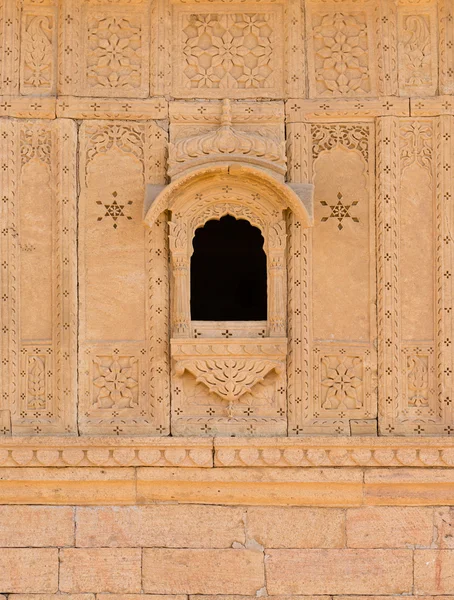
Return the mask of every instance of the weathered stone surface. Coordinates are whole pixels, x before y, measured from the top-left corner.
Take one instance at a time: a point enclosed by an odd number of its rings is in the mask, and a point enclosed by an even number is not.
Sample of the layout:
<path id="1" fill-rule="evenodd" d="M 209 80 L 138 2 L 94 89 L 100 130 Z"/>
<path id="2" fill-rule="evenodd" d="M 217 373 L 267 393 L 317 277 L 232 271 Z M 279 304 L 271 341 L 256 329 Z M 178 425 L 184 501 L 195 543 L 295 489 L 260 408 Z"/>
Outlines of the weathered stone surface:
<path id="1" fill-rule="evenodd" d="M 357 509 L 348 509 L 346 516 L 346 526 L 347 546 L 353 548 L 407 548 L 411 546 L 430 546 L 433 540 L 433 508 L 387 507 L 368 507 Z"/>
<path id="2" fill-rule="evenodd" d="M 454 570 L 454 550 L 415 550 L 415 590 L 416 594 L 427 594 L 431 595 L 442 594 L 454 594 L 454 580 L 453 576 Z"/>
<path id="3" fill-rule="evenodd" d="M 359 593 L 380 594 L 390 594 L 409 593 L 412 588 L 413 573 L 412 550 L 364 550 L 336 549 L 334 550 L 266 550 L 266 575 L 268 592 L 273 595 L 282 594 L 313 594 L 317 593 L 338 595 Z"/>
<path id="4" fill-rule="evenodd" d="M 60 551 L 60 590 L 68 593 L 90 592 L 135 593 L 141 591 L 141 549 L 113 549 L 99 548 L 97 549 L 65 549 Z"/>
<path id="5" fill-rule="evenodd" d="M 443 507 L 434 509 L 434 523 L 436 535 L 435 541 L 439 549 L 454 549 L 454 507 Z"/>
<path id="6" fill-rule="evenodd" d="M 6 593 L 53 593 L 58 591 L 58 551 L 56 548 L 24 549 L 5 548 L 0 551 L 0 589 Z"/>
<path id="7" fill-rule="evenodd" d="M 74 545 L 74 509 L 69 507 L 9 506 L 0 506 L 0 547 L 69 546 Z"/>
<path id="8" fill-rule="evenodd" d="M 364 496 L 366 504 L 387 505 L 448 505 L 452 500 L 454 489 L 454 471 L 450 469 L 429 469 L 425 470 L 411 469 L 377 469 L 365 471 L 365 477 Z"/>
<path id="9" fill-rule="evenodd" d="M 345 511 L 333 509 L 317 509 L 291 507 L 287 508 L 271 508 L 254 507 L 247 510 L 247 534 L 249 540 L 253 540 L 266 548 L 339 548 L 345 546 Z"/>
<path id="10" fill-rule="evenodd" d="M 77 508 L 77 525 L 76 546 L 118 546 L 122 547 L 129 546 L 191 548 L 229 548 L 234 543 L 244 544 L 245 538 L 243 522 L 245 511 L 239 508 L 200 506 L 169 506 L 110 508 Z"/>
<path id="11" fill-rule="evenodd" d="M 275 505 L 360 506 L 363 501 L 363 477 L 360 471 L 353 469 L 310 469 L 306 470 L 296 469 L 277 469 L 269 468 L 261 469 L 235 468 L 213 469 L 204 471 L 192 469 L 179 470 L 169 469 L 138 468 L 137 473 L 137 500 L 139 504 L 152 503 L 159 501 L 171 501 L 203 503 L 219 503 L 241 505 Z"/>
<path id="12" fill-rule="evenodd" d="M 121 469 L 81 468 L 56 469 L 50 468 L 39 469 L 27 468 L 17 469 L 13 468 L 2 468 L 0 472 L 0 503 L 7 504 L 98 504 L 105 502 L 119 504 L 133 504 L 136 498 L 134 469 L 125 468 Z"/>
<path id="13" fill-rule="evenodd" d="M 144 549 L 143 560 L 143 588 L 145 592 L 156 594 L 218 594 L 255 595 L 265 584 L 264 574 L 263 553 L 258 551 L 244 550 L 240 549 L 218 550 Z"/>

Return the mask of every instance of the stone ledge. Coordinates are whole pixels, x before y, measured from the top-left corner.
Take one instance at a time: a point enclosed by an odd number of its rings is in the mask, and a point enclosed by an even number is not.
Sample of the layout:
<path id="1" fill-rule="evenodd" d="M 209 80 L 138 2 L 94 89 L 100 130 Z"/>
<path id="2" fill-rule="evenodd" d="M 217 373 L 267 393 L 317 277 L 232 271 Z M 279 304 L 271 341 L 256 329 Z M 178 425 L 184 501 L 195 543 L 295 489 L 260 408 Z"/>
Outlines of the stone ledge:
<path id="1" fill-rule="evenodd" d="M 25 437 L 0 437 L 0 467 L 221 467 L 399 467 L 454 467 L 454 439 L 437 437 L 431 438 L 390 438 L 354 437 L 346 438 L 322 437 L 261 438 L 159 437 L 123 437 L 109 436 L 65 437 L 61 436 Z"/>

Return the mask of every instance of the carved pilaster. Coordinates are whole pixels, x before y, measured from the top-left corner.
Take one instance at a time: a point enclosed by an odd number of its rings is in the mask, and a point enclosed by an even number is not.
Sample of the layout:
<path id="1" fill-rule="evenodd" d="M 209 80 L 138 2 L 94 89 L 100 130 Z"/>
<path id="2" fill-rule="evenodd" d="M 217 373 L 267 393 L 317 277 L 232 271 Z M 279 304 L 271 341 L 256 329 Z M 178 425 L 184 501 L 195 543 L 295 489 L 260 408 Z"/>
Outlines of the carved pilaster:
<path id="1" fill-rule="evenodd" d="M 400 397 L 401 383 L 400 326 L 398 276 L 398 223 L 397 208 L 398 198 L 397 175 L 399 167 L 398 156 L 398 119 L 391 117 L 383 117 L 376 120 L 377 142 L 377 161 L 376 165 L 377 177 L 377 294 L 378 330 L 378 354 L 379 428 L 381 433 L 392 433 L 395 428 L 395 407 Z"/>
<path id="2" fill-rule="evenodd" d="M 438 4 L 439 18 L 439 42 L 440 46 L 439 55 L 440 64 L 439 68 L 440 90 L 441 94 L 454 94 L 454 9 L 452 0 L 439 0 Z"/>
<path id="3" fill-rule="evenodd" d="M 9 0 L 4 0 L 0 6 L 0 94 L 7 95 L 13 95 L 18 93 L 19 89 L 19 56 L 20 50 L 19 46 L 20 34 L 20 19 L 21 3 Z"/>

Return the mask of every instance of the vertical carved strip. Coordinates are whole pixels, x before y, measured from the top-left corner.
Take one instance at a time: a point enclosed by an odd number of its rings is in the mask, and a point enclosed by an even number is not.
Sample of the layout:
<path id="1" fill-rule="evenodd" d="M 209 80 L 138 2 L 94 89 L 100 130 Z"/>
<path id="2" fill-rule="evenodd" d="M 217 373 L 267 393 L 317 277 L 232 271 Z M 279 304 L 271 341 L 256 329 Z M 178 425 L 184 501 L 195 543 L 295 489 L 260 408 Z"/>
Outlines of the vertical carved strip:
<path id="1" fill-rule="evenodd" d="M 81 17 L 80 4 L 79 0 L 60 0 L 59 11 L 60 21 L 58 41 L 58 63 L 59 71 L 58 92 L 62 95 L 69 95 L 74 94 L 79 82 L 80 76 L 80 64 L 81 60 L 78 36 L 81 25 Z"/>
<path id="2" fill-rule="evenodd" d="M 17 200 L 16 195 L 17 173 L 17 149 L 15 129 L 15 122 L 10 120 L 1 120 L 0 125 L 0 213 L 1 217 L 0 246 L 0 319 L 1 324 L 0 339 L 0 409 L 11 411 L 17 401 L 18 355 L 18 304 L 17 263 L 18 259 L 17 248 Z"/>
<path id="3" fill-rule="evenodd" d="M 172 19 L 171 21 L 171 4 L 166 0 L 152 0 L 151 11 L 151 43 L 150 72 L 151 78 L 150 85 L 151 95 L 164 95 L 169 92 L 170 88 L 171 64 L 171 55 L 170 51 L 171 45 Z"/>
<path id="4" fill-rule="evenodd" d="M 439 0 L 439 11 L 438 15 L 439 19 L 439 26 L 440 62 L 439 67 L 440 89 L 440 93 L 445 94 L 450 94 L 454 93 L 454 8 L 452 0 Z"/>
<path id="5" fill-rule="evenodd" d="M 288 382 L 287 392 L 288 396 L 288 435 L 298 435 L 304 433 L 304 424 L 308 419 L 308 411 L 311 400 L 311 350 L 310 327 L 309 299 L 310 289 L 310 253 L 311 243 L 310 230 L 303 228 L 291 212 L 288 222 L 288 336 L 289 341 L 287 370 Z M 310 182 L 310 125 L 305 123 L 297 123 L 288 125 L 288 140 L 289 180 L 293 183 Z M 300 286 L 295 285 L 296 280 L 300 281 Z"/>
<path id="6" fill-rule="evenodd" d="M 77 204 L 76 177 L 77 153 L 77 125 L 69 120 L 62 119 L 57 122 L 58 141 L 56 173 L 58 177 L 57 184 L 57 219 L 59 225 L 56 232 L 60 247 L 56 254 L 57 277 L 54 292 L 57 309 L 54 323 L 56 342 L 56 379 L 57 401 L 60 405 L 58 431 L 74 432 L 76 428 L 77 380 Z"/>
<path id="7" fill-rule="evenodd" d="M 304 97 L 306 94 L 306 66 L 304 44 L 304 4 L 303 0 L 290 0 L 285 7 L 285 26 L 286 28 L 285 41 L 287 68 L 286 78 L 287 80 L 287 97 Z"/>
<path id="8" fill-rule="evenodd" d="M 147 320 L 147 333 L 149 349 L 150 381 L 150 392 L 153 412 L 155 419 L 155 433 L 166 435 L 170 434 L 170 364 L 169 335 L 169 266 L 168 225 L 166 216 L 163 212 L 147 234 L 148 293 Z"/>
<path id="9" fill-rule="evenodd" d="M 2 78 L 0 82 L 0 94 L 7 95 L 14 95 L 18 93 L 19 89 L 19 50 L 20 28 L 20 19 L 21 3 L 13 0 L 7 0 L 3 2 L 2 20 L 0 23 L 2 26 L 2 46 L 0 46 L 1 58 L 0 56 L 1 74 Z"/>
<path id="10" fill-rule="evenodd" d="M 398 157 L 398 119 L 391 117 L 377 118 L 377 248 L 378 328 L 379 334 L 378 341 L 379 415 L 379 431 L 383 434 L 392 434 L 396 428 L 396 412 L 401 400 L 400 327 L 398 273 L 398 202 L 397 179 L 399 170 Z"/>
<path id="11" fill-rule="evenodd" d="M 436 237 L 436 282 L 437 340 L 437 364 L 438 396 L 439 406 L 438 415 L 442 422 L 442 433 L 454 434 L 452 426 L 453 418 L 453 354 L 452 350 L 453 338 L 453 271 L 452 256 L 454 240 L 452 227 L 453 211 L 452 205 L 454 194 L 453 176 L 454 162 L 454 118 L 450 116 L 441 116 L 438 123 L 437 140 L 437 188 L 436 211 L 437 226 Z"/>
<path id="12" fill-rule="evenodd" d="M 377 48 L 378 78 L 378 88 L 381 95 L 390 96 L 397 94 L 397 15 L 396 4 L 391 0 L 381 0 L 377 4 L 375 9 Z"/>

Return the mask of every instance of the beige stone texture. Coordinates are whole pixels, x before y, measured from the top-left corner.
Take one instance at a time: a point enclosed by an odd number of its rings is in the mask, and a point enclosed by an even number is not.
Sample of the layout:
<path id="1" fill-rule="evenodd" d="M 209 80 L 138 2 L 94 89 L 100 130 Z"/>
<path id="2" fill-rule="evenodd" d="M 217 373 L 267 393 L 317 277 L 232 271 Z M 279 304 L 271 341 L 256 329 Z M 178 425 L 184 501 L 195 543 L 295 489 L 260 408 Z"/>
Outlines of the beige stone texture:
<path id="1" fill-rule="evenodd" d="M 415 590 L 416 594 L 441 595 L 454 593 L 454 583 L 453 579 L 454 565 L 454 552 L 450 550 L 417 550 L 415 553 Z"/>
<path id="2" fill-rule="evenodd" d="M 77 528 L 76 545 L 85 547 L 116 546 L 122 547 L 131 546 L 182 548 L 229 548 L 234 544 L 245 544 L 244 523 L 245 511 L 239 508 L 211 506 L 192 506 L 160 505 L 162 506 L 111 508 L 78 508 L 76 518 Z"/>
<path id="3" fill-rule="evenodd" d="M 266 568 L 267 588 L 270 595 L 285 594 L 352 594 L 356 593 L 379 594 L 405 594 L 411 592 L 413 580 L 413 558 L 411 550 L 353 550 L 349 549 L 317 550 L 287 550 L 266 550 Z"/>
<path id="4" fill-rule="evenodd" d="M 345 546 L 345 511 L 333 509 L 307 508 L 278 508 L 250 507 L 247 512 L 247 532 L 248 538 L 267 548 L 339 548 Z"/>
<path id="5" fill-rule="evenodd" d="M 72 546 L 74 542 L 75 529 L 74 522 L 74 509 L 69 507 L 10 506 L 0 506 L 0 547 L 67 546 Z"/>
<path id="6" fill-rule="evenodd" d="M 2 468 L 0 472 L 0 503 L 5 504 L 92 504 L 98 504 L 104 502 L 118 504 L 134 504 L 136 497 L 135 475 L 134 469 L 122 468 L 124 469 L 80 468 L 57 469 L 49 468 L 40 469 L 26 468 L 17 469 L 11 468 Z"/>
<path id="7" fill-rule="evenodd" d="M 284 470 L 268 468 L 257 469 L 239 468 L 214 469 L 203 471 L 192 469 L 180 470 L 168 469 L 138 468 L 137 473 L 137 502 L 141 504 L 162 501 L 175 501 L 193 503 L 220 503 L 238 505 L 250 504 L 254 505 L 345 506 L 360 506 L 363 501 L 363 476 L 360 471 L 353 469 L 311 469 L 307 470 L 291 469 Z"/>
<path id="8" fill-rule="evenodd" d="M 366 504 L 383 505 L 406 505 L 410 506 L 423 505 L 448 505 L 452 500 L 452 495 L 454 491 L 454 472 L 450 469 L 432 469 L 420 471 L 416 469 L 401 469 L 397 470 L 378 469 L 365 471 L 364 500 Z"/>
<path id="9" fill-rule="evenodd" d="M 66 594 L 63 596 L 60 594 L 11 594 L 8 596 L 15 599 L 13 600 L 56 600 L 64 598 L 67 600 L 95 600 L 94 594 Z"/>
<path id="10" fill-rule="evenodd" d="M 346 531 L 347 547 L 354 548 L 407 548 L 413 546 L 430 547 L 433 541 L 433 526 L 434 520 L 433 509 L 429 508 L 407 507 L 367 507 L 356 509 L 349 509 L 346 513 Z"/>
<path id="11" fill-rule="evenodd" d="M 141 591 L 141 550 L 126 548 L 119 549 L 111 548 L 97 548 L 95 549 L 64 549 L 60 551 L 60 574 L 59 585 L 62 592 L 76 593 L 83 592 L 89 592 L 136 593 Z"/>
<path id="12" fill-rule="evenodd" d="M 265 586 L 264 557 L 262 551 L 240 549 L 218 550 L 155 549 L 143 549 L 143 588 L 145 592 L 156 594 L 222 594 L 249 595 L 254 596 Z"/>
<path id="13" fill-rule="evenodd" d="M 26 548 L 4 548 L 0 553 L 0 589 L 6 593 L 54 593 L 58 591 L 58 550 L 55 548 L 42 548 L 38 549 Z"/>
<path id="14" fill-rule="evenodd" d="M 434 509 L 434 523 L 436 535 L 435 541 L 438 548 L 443 549 L 454 549 L 454 507 L 443 507 Z"/>

